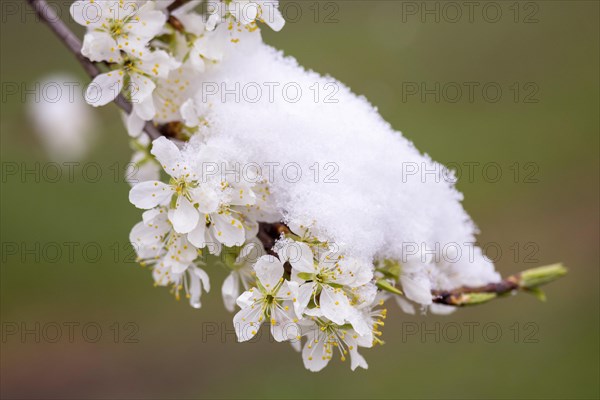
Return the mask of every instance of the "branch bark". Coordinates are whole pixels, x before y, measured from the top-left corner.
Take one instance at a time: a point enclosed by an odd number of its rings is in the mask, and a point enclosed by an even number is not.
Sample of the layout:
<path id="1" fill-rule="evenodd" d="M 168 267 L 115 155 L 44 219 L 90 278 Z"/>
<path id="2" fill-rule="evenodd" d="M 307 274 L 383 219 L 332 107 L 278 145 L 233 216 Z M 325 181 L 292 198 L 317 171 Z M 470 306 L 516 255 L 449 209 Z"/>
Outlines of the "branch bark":
<path id="1" fill-rule="evenodd" d="M 171 13 L 182 6 L 189 2 L 191 0 L 176 0 L 166 8 Z"/>

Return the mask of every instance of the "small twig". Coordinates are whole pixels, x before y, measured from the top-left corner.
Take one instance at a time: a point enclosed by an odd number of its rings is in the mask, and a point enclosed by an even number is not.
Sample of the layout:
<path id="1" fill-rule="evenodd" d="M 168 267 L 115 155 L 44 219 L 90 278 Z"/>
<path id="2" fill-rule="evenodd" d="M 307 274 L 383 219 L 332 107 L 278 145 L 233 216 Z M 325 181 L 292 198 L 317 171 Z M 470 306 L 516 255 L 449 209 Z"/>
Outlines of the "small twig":
<path id="1" fill-rule="evenodd" d="M 477 287 L 470 287 L 464 286 L 449 291 L 443 290 L 432 290 L 432 299 L 434 303 L 459 307 L 470 305 L 480 304 L 488 301 L 519 290 L 530 292 L 543 299 L 543 295 L 538 287 L 565 275 L 567 271 L 561 264 L 552 265 L 530 269 L 508 277 L 501 281 L 496 283 L 492 283 Z M 270 254 L 274 254 L 272 249 L 276 240 L 280 238 L 282 233 L 290 232 L 284 224 L 274 223 L 276 224 L 260 223 L 259 228 L 258 237 L 265 249 Z"/>
<path id="2" fill-rule="evenodd" d="M 50 27 L 50 28 L 73 54 L 88 74 L 93 79 L 102 73 L 96 65 L 81 54 L 82 44 L 80 40 L 63 22 L 57 14 L 53 7 L 50 7 L 45 0 L 27 0 L 31 7 L 34 9 L 41 20 Z M 144 130 L 152 140 L 159 138 L 162 134 L 152 122 L 146 122 Z M 132 104 L 125 99 L 121 94 L 114 101 L 121 109 L 130 114 L 133 108 Z"/>
<path id="3" fill-rule="evenodd" d="M 171 13 L 182 6 L 189 2 L 191 0 L 175 0 L 172 4 L 167 7 L 168 12 Z"/>

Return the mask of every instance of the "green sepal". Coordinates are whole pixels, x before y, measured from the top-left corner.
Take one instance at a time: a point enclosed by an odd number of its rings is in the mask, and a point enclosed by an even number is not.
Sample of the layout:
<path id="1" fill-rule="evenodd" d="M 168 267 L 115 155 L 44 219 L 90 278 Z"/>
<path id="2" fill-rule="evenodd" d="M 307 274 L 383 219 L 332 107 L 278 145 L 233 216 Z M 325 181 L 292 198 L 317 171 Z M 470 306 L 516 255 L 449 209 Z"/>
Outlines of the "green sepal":
<path id="1" fill-rule="evenodd" d="M 384 279 L 380 279 L 376 281 L 376 286 L 382 290 L 384 290 L 391 293 L 399 295 L 403 295 L 403 292 L 388 282 L 388 281 Z"/>
<path id="2" fill-rule="evenodd" d="M 383 274 L 387 278 L 398 280 L 401 272 L 401 266 L 399 262 L 389 259 L 383 260 L 383 265 L 379 268 L 377 268 L 377 271 Z"/>
<path id="3" fill-rule="evenodd" d="M 305 272 L 301 272 L 296 275 L 301 279 L 302 279 L 306 281 L 310 281 L 314 280 L 315 276 L 314 274 Z"/>
<path id="4" fill-rule="evenodd" d="M 546 296 L 544 291 L 537 287 L 533 287 L 535 288 L 531 288 L 525 289 L 525 291 L 530 293 L 536 297 L 539 300 L 543 302 L 546 302 Z"/>
<path id="5" fill-rule="evenodd" d="M 484 303 L 489 301 L 497 297 L 497 293 L 487 293 L 469 293 L 464 295 L 461 300 L 461 305 L 474 305 Z"/>

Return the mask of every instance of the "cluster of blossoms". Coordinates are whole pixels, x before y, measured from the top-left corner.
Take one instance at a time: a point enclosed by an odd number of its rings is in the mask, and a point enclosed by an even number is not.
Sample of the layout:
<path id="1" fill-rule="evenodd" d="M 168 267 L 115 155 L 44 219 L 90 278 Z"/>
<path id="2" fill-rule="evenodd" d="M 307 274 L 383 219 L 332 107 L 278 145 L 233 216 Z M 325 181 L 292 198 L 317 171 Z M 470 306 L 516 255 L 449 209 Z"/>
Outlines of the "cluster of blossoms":
<path id="1" fill-rule="evenodd" d="M 262 21 L 277 31 L 283 27 L 284 21 L 278 9 L 278 0 L 211 0 L 207 2 L 191 0 L 169 13 L 173 0 L 77 0 L 70 6 L 70 13 L 74 20 L 87 29 L 83 42 L 82 54 L 90 60 L 106 64 L 111 70 L 96 77 L 87 89 L 85 96 L 87 102 L 96 107 L 105 105 L 122 95 L 133 104 L 133 111 L 126 118 L 126 126 L 137 147 L 148 149 L 148 144 L 141 134 L 146 122 L 151 121 L 157 124 L 174 124 L 178 137 L 187 139 L 196 133 L 205 123 L 201 111 L 194 104 L 191 98 L 201 89 L 202 75 L 221 60 L 228 44 L 237 43 L 242 32 L 252 32 L 258 29 L 257 23 Z M 145 163 L 142 170 L 151 176 L 157 176 L 158 170 L 149 163 Z M 144 159 L 139 153 L 134 156 L 134 163 Z M 204 14 L 199 9 L 203 4 Z"/>
<path id="2" fill-rule="evenodd" d="M 318 371 L 325 367 L 337 350 L 344 361 L 349 353 L 352 369 L 368 366 L 358 351 L 358 347 L 368 347 L 381 342 L 378 328 L 383 325 L 386 310 L 377 308 L 384 300 L 373 279 L 373 265 L 367 261 L 344 257 L 335 247 L 311 238 L 291 234 L 275 243 L 276 256 L 263 254 L 253 265 L 254 278 L 253 285 L 237 298 L 237 303 L 241 310 L 234 316 L 234 325 L 239 342 L 254 338 L 263 322 L 269 323 L 272 335 L 276 341 L 290 341 L 298 350 L 304 340 L 302 355 L 306 368 L 312 371 Z"/>
<path id="3" fill-rule="evenodd" d="M 75 21 L 87 29 L 81 53 L 93 62 L 103 63 L 108 71 L 96 77 L 87 90 L 86 101 L 93 106 L 103 106 L 121 95 L 132 104 L 132 112 L 123 120 L 132 139 L 136 174 L 128 174 L 132 187 L 129 197 L 132 204 L 144 211 L 141 221 L 133 227 L 129 237 L 141 264 L 150 268 L 156 285 L 170 287 L 177 298 L 183 292 L 193 307 L 200 308 L 202 292 L 210 291 L 211 260 L 217 255 L 230 272 L 221 287 L 225 307 L 232 312 L 239 308 L 233 319 L 238 341 L 247 341 L 254 337 L 263 323 L 269 325 L 272 336 L 277 342 L 288 341 L 301 352 L 306 369 L 319 372 L 338 353 L 343 361 L 349 356 L 352 369 L 368 366 L 357 349 L 379 343 L 386 312 L 381 306 L 386 299 L 394 297 L 404 312 L 414 312 L 414 305 L 437 312 L 448 311 L 432 303 L 431 289 L 458 286 L 465 280 L 451 278 L 434 263 L 415 258 L 402 263 L 377 256 L 360 257 L 349 244 L 337 246 L 335 236 L 315 227 L 315 221 L 290 214 L 290 210 L 273 196 L 271 182 L 259 172 L 240 174 L 238 153 L 209 141 L 216 135 L 211 122 L 211 104 L 196 101 L 206 75 L 219 69 L 224 61 L 248 35 L 257 35 L 260 22 L 277 31 L 285 24 L 274 0 L 178 1 L 177 8 L 171 9 L 175 1 L 117 0 L 79 0 L 71 5 L 71 14 Z M 268 249 L 258 238 L 260 223 L 283 223 L 280 235 Z M 142 132 L 149 121 L 160 129 L 164 136 L 151 142 Z M 254 108 L 247 119 L 229 114 L 221 120 L 270 123 L 269 118 L 254 118 Z M 283 64 L 282 69 L 289 70 L 292 63 L 281 61 L 275 53 L 259 48 L 262 53 Z M 444 186 L 442 192 L 453 208 L 457 197 Z M 383 134 L 379 138 L 413 150 L 403 142 Z M 451 209 L 462 225 L 465 219 L 461 213 Z M 361 218 L 365 207 L 355 207 L 357 218 Z M 378 121 L 372 123 L 378 130 L 389 129 Z M 362 107 L 358 101 L 348 101 L 351 106 Z M 466 237 L 473 228 L 468 224 Z M 261 127 L 255 133 L 267 131 Z"/>

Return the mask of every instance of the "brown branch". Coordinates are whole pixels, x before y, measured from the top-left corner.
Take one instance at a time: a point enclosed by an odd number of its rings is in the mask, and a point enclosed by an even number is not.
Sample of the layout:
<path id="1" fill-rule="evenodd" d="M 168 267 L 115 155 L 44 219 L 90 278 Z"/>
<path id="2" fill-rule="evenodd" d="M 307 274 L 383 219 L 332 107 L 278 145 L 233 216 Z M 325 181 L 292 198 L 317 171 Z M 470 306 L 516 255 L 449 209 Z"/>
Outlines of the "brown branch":
<path id="1" fill-rule="evenodd" d="M 432 290 L 433 302 L 435 303 L 454 306 L 462 306 L 472 304 L 476 304 L 490 300 L 496 297 L 508 294 L 520 289 L 520 273 L 508 277 L 500 282 L 487 284 L 479 287 L 472 287 L 464 286 L 449 291 L 441 290 Z M 471 296 L 474 294 L 483 294 L 484 297 Z M 472 300 L 477 299 L 477 301 Z"/>
<path id="2" fill-rule="evenodd" d="M 510 276 L 498 282 L 476 287 L 463 286 L 452 290 L 432 290 L 432 299 L 434 303 L 458 307 L 470 305 L 480 304 L 499 297 L 513 293 L 519 290 L 533 293 L 544 300 L 543 294 L 537 287 L 552 281 L 566 274 L 566 269 L 560 264 L 547 266 L 530 269 Z M 279 223 L 272 224 L 264 223 L 259 223 L 259 227 L 258 238 L 262 243 L 266 251 L 270 254 L 275 255 L 272 249 L 276 240 L 280 238 L 282 234 L 289 233 L 289 229 L 286 225 Z"/>
<path id="3" fill-rule="evenodd" d="M 191 0 L 175 0 L 172 4 L 167 7 L 168 12 L 171 13 L 182 6 L 189 2 Z"/>
<path id="4" fill-rule="evenodd" d="M 92 79 L 101 74 L 100 69 L 92 62 L 81 54 L 82 44 L 80 40 L 63 22 L 59 17 L 53 7 L 50 7 L 45 0 L 27 0 L 29 4 L 35 11 L 39 17 L 57 36 L 73 54 L 88 74 Z M 144 130 L 152 140 L 159 138 L 162 135 L 158 128 L 150 121 L 145 124 Z M 132 112 L 133 106 L 120 93 L 114 101 L 118 106 L 128 114 Z"/>

